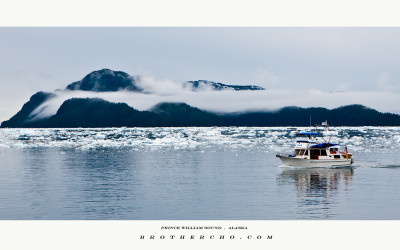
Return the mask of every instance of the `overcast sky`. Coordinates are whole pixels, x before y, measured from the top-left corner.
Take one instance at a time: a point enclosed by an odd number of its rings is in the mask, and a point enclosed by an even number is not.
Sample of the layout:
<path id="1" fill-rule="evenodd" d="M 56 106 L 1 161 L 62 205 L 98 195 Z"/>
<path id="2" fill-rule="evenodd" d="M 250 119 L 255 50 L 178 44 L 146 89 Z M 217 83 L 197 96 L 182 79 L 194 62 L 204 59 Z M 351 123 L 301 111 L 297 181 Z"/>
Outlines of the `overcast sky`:
<path id="1" fill-rule="evenodd" d="M 258 109 L 275 108 L 288 105 L 334 107 L 353 102 L 367 105 L 382 111 L 400 113 L 400 68 L 400 28 L 0 28 L 0 121 L 7 120 L 18 111 L 31 95 L 39 91 L 52 91 L 65 88 L 70 83 L 79 80 L 92 71 L 104 68 L 124 71 L 132 75 L 144 75 L 154 77 L 160 85 L 167 81 L 208 80 L 231 84 L 253 84 L 265 87 L 271 96 L 259 96 L 258 99 L 273 97 L 280 100 L 272 107 L 264 107 L 272 103 L 260 102 Z M 231 94 L 224 101 L 235 99 Z M 252 98 L 241 94 L 242 103 L 244 98 Z M 342 97 L 337 91 L 345 91 Z M 300 94 L 294 100 L 297 90 Z M 310 98 L 315 98 L 316 102 L 311 102 Z M 336 96 L 339 101 L 334 105 Z M 324 98 L 330 102 L 324 103 Z M 213 105 L 219 104 L 215 100 Z"/>

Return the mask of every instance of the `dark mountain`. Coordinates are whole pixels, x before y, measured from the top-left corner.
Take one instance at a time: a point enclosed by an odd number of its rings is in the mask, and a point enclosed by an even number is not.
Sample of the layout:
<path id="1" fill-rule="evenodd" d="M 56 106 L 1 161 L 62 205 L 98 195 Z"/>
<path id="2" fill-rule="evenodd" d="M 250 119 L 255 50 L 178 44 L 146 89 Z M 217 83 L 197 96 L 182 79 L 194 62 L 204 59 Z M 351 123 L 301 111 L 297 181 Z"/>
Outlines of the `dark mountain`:
<path id="1" fill-rule="evenodd" d="M 154 107 L 152 112 L 146 111 L 139 111 L 131 107 L 124 103 L 112 103 L 99 98 L 72 98 L 63 103 L 55 115 L 49 118 L 33 122 L 14 123 L 10 122 L 3 123 L 2 126 L 7 127 L 41 127 L 48 128 L 52 127 L 57 128 L 90 127 L 116 127 L 127 126 L 131 127 L 180 126 L 207 126 L 220 125 L 222 121 L 220 117 L 214 114 L 203 111 L 183 103 L 162 103 Z"/>
<path id="2" fill-rule="evenodd" d="M 101 92 L 114 91 L 125 90 L 138 92 L 142 92 L 144 90 L 136 85 L 136 79 L 124 72 L 120 71 L 115 71 L 108 69 L 104 69 L 95 71 L 85 76 L 82 80 L 69 84 L 65 89 L 74 90 L 79 90 Z"/>
<path id="3" fill-rule="evenodd" d="M 54 94 L 45 92 L 37 92 L 37 93 L 33 95 L 27 103 L 25 103 L 20 111 L 10 119 L 7 121 L 2 122 L 1 127 L 38 127 L 41 122 L 40 120 L 33 121 L 29 121 L 31 120 L 31 113 L 43 103 L 48 100 L 55 96 Z"/>
<path id="4" fill-rule="evenodd" d="M 209 88 L 209 89 L 218 91 L 223 90 L 266 90 L 263 88 L 258 86 L 252 85 L 228 85 L 220 83 L 210 81 L 202 80 L 198 80 L 196 81 L 189 81 L 185 82 L 185 87 L 186 87 L 193 90 L 194 91 L 199 91 L 203 89 Z"/>
<path id="5" fill-rule="evenodd" d="M 101 69 L 103 70 L 94 71 L 87 75 L 81 80 L 70 84 L 65 89 L 72 90 L 78 90 L 100 92 L 116 91 L 123 90 L 139 92 L 143 92 L 143 89 L 137 85 L 137 81 L 141 79 L 138 76 L 134 77 L 124 72 L 120 71 L 115 71 L 108 69 Z M 264 88 L 256 86 L 250 85 L 246 85 L 242 86 L 238 85 L 227 85 L 210 81 L 202 80 L 196 81 L 188 81 L 184 83 L 184 86 L 194 91 L 200 91 L 203 89 L 208 88 L 212 90 L 264 90 Z"/>
<path id="6" fill-rule="evenodd" d="M 74 98 L 68 100 L 63 103 L 55 115 L 41 122 L 41 127 L 56 127 L 60 128 L 71 127 L 111 127 L 132 126 L 137 127 L 160 126 L 160 118 L 155 113 L 144 111 L 139 111 L 130 107 L 124 103 L 113 103 L 97 98 Z"/>
<path id="7" fill-rule="evenodd" d="M 376 126 L 398 126 L 399 115 L 388 113 L 381 113 L 373 109 L 366 107 L 362 105 L 349 105 L 333 109 L 331 112 L 335 120 L 335 124 L 344 124 L 348 126 L 352 126 L 355 124 L 363 124 L 361 123 L 369 124 L 373 124 Z"/>
<path id="8" fill-rule="evenodd" d="M 318 124 L 327 119 L 332 126 L 400 126 L 400 115 L 379 112 L 361 105 L 352 105 L 340 107 L 335 109 L 286 107 L 274 112 L 255 112 L 224 114 L 216 114 L 198 109 L 183 103 L 163 103 L 156 105 L 151 111 L 139 111 L 123 103 L 113 103 L 97 98 L 87 99 L 77 98 L 69 99 L 62 104 L 56 114 L 47 118 L 38 119 L 32 116 L 32 112 L 42 104 L 54 97 L 54 93 L 38 92 L 32 96 L 28 102 L 24 104 L 21 110 L 9 120 L 2 123 L 0 127 L 113 127 L 128 126 L 132 127 L 179 126 L 308 126 L 311 118 L 313 123 Z M 137 85 L 138 77 L 133 77 L 124 72 L 103 69 L 89 74 L 80 81 L 72 83 L 67 86 L 67 90 L 79 90 L 100 92 L 124 90 L 130 91 L 143 92 L 142 88 Z M 200 91 L 205 88 L 216 90 L 262 90 L 263 88 L 251 85 L 245 86 L 230 85 L 202 80 L 185 82 L 186 86 L 194 91 Z"/>
<path id="9" fill-rule="evenodd" d="M 274 112 L 254 112 L 239 114 L 234 114 L 224 115 L 225 121 L 230 126 L 310 126 L 310 116 L 311 116 L 313 124 L 320 124 L 324 121 L 328 121 L 329 125 L 334 126 L 400 126 L 400 115 L 387 113 L 381 113 L 373 109 L 371 109 L 362 105 L 349 105 L 330 110 L 325 108 L 314 108 L 286 107 Z"/>
<path id="10" fill-rule="evenodd" d="M 157 113 L 161 118 L 163 122 L 166 126 L 217 126 L 223 124 L 223 118 L 215 114 L 200 110 L 200 109 L 192 107 L 184 103 L 160 103 L 154 107 L 151 111 Z"/>
<path id="11" fill-rule="evenodd" d="M 137 83 L 141 78 L 137 76 L 133 77 L 126 73 L 121 71 L 115 71 L 108 69 L 101 69 L 103 70 L 94 71 L 87 75 L 81 80 L 70 84 L 65 88 L 68 90 L 75 90 L 99 92 L 113 92 L 121 90 L 139 92 L 145 92 Z M 60 108 L 61 113 L 52 118 L 51 123 L 47 123 L 43 120 L 31 119 L 32 112 L 44 102 L 55 96 L 55 94 L 42 92 L 38 92 L 26 103 L 20 111 L 9 120 L 2 123 L 0 127 L 26 127 L 55 126 L 55 124 L 62 125 L 54 120 L 66 115 L 64 110 L 65 106 Z M 205 124 L 214 119 L 215 114 L 210 114 L 204 115 L 203 111 L 193 108 L 185 114 L 191 114 L 189 119 L 185 121 L 178 119 L 175 120 L 164 113 L 159 115 L 169 124 L 183 125 L 194 124 Z M 194 91 L 199 91 L 206 86 L 214 90 L 260 90 L 264 88 L 256 86 L 244 86 L 228 85 L 202 80 L 200 81 L 190 81 L 183 84 L 190 85 L 188 87 Z M 173 114 L 180 117 L 183 116 L 183 108 Z M 72 125 L 76 123 L 66 120 L 65 122 Z M 98 101 L 90 105 L 102 105 Z M 88 124 L 94 125 L 94 117 Z M 116 119 L 113 124 L 119 124 Z M 67 106 L 72 104 L 66 101 Z M 85 104 L 90 106 L 88 100 Z M 136 122 L 131 124 L 140 124 Z M 128 121 L 125 119 L 124 124 Z M 104 120 L 101 124 L 105 124 Z M 73 103 L 77 102 L 75 99 Z"/>
<path id="12" fill-rule="evenodd" d="M 379 112 L 361 105 L 353 105 L 345 106 L 330 110 L 325 108 L 309 108 L 289 107 L 283 108 L 275 112 L 257 112 L 237 114 L 216 114 L 204 111 L 188 105 L 184 103 L 162 103 L 157 105 L 150 111 L 139 111 L 131 107 L 124 103 L 113 103 L 97 98 L 74 98 L 68 100 L 63 103 L 55 115 L 46 119 L 31 121 L 22 119 L 26 116 L 19 115 L 29 110 L 28 107 L 35 102 L 25 104 L 23 109 L 18 114 L 8 121 L 2 123 L 2 127 L 119 127 L 123 126 L 134 127 L 208 126 L 309 126 L 309 117 L 311 116 L 314 124 L 319 124 L 323 121 L 327 120 L 331 126 L 400 126 L 400 115 Z M 44 94 L 38 94 L 34 99 L 42 96 Z"/>

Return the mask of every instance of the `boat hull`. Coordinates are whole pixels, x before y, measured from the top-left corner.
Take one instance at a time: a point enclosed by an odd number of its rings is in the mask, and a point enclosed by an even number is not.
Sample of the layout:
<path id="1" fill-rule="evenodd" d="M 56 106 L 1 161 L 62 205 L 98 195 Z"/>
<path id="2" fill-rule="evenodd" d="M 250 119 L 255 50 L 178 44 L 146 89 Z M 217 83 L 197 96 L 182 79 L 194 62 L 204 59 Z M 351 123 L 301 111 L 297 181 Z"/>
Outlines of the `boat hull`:
<path id="1" fill-rule="evenodd" d="M 344 167 L 349 166 L 353 163 L 353 159 L 352 158 L 346 159 L 334 159 L 330 160 L 330 159 L 325 160 L 319 159 L 305 159 L 293 157 L 279 155 L 275 156 L 277 157 L 282 161 L 283 165 L 289 166 L 300 167 L 308 167 L 308 168 L 312 167 L 325 168 L 340 167 Z"/>

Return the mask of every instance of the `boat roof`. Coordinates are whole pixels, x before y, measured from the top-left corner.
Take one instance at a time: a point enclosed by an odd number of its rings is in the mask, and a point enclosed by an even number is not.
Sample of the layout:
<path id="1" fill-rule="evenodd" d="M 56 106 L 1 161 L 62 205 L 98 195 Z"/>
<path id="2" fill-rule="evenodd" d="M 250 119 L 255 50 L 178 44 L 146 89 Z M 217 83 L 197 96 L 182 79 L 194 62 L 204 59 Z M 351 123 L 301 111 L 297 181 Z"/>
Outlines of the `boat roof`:
<path id="1" fill-rule="evenodd" d="M 322 143 L 318 144 L 310 146 L 310 148 L 326 148 L 338 145 L 339 144 L 325 143 Z"/>
<path id="2" fill-rule="evenodd" d="M 320 134 L 313 132 L 300 132 L 302 133 L 298 133 L 297 136 L 317 136 Z"/>

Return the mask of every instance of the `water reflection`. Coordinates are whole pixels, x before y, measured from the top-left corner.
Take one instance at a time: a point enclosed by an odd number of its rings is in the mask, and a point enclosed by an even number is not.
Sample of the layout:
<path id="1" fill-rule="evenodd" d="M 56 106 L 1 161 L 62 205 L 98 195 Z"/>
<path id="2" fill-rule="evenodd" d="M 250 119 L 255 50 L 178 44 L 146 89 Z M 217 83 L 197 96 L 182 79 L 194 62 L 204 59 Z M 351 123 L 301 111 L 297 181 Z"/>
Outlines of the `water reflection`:
<path id="1" fill-rule="evenodd" d="M 67 171 L 69 178 L 74 178 L 74 181 L 71 180 L 68 189 L 65 190 L 70 198 L 65 205 L 67 208 L 65 217 L 90 219 L 95 218 L 105 219 L 110 218 L 123 218 L 137 209 L 135 205 L 136 192 L 134 188 L 137 184 L 137 179 L 134 173 L 137 169 L 135 157 L 137 156 L 137 152 L 132 150 L 122 149 L 117 150 L 113 149 L 98 149 L 79 152 L 72 150 L 66 151 L 68 155 L 73 154 L 74 156 L 65 163 L 64 169 Z"/>
<path id="2" fill-rule="evenodd" d="M 340 192 L 346 192 L 350 186 L 354 173 L 353 168 L 348 168 L 325 169 L 319 168 L 295 169 L 284 169 L 278 177 L 278 183 L 281 185 L 290 185 L 294 184 L 298 202 L 297 203 L 298 209 L 297 211 L 298 219 L 330 219 L 336 216 L 335 208 L 339 207 L 337 203 L 341 202 L 338 199 Z"/>

